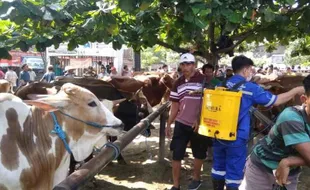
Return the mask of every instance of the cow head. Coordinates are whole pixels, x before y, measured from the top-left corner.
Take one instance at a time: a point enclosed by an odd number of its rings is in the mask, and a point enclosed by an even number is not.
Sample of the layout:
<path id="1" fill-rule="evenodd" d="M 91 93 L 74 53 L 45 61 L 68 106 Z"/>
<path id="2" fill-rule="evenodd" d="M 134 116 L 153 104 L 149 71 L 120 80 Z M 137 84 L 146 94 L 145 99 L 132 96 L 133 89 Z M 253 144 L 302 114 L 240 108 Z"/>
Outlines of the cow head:
<path id="1" fill-rule="evenodd" d="M 72 149 L 73 155 L 77 161 L 81 161 L 91 154 L 94 145 L 104 134 L 108 134 L 112 136 L 116 136 L 120 134 L 122 130 L 122 122 L 113 115 L 113 113 L 100 102 L 97 97 L 88 90 L 70 83 L 68 83 L 63 85 L 60 91 L 55 95 L 48 96 L 42 99 L 25 101 L 27 103 L 35 106 L 49 112 L 60 110 L 62 112 L 80 120 L 87 122 L 93 122 L 106 127 L 101 128 L 97 128 L 68 117 L 62 114 L 58 114 L 62 119 L 58 122 L 62 125 L 70 140 L 69 145 Z"/>

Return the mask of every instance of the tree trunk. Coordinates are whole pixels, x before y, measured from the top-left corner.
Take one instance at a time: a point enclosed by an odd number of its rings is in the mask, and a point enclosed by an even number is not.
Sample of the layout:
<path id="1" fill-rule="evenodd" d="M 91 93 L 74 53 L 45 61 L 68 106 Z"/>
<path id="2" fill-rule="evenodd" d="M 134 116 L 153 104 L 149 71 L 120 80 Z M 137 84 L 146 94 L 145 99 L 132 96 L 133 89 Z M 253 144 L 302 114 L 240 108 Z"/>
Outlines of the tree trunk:
<path id="1" fill-rule="evenodd" d="M 135 71 L 140 71 L 141 69 L 141 56 L 140 52 L 134 52 L 134 65 Z"/>

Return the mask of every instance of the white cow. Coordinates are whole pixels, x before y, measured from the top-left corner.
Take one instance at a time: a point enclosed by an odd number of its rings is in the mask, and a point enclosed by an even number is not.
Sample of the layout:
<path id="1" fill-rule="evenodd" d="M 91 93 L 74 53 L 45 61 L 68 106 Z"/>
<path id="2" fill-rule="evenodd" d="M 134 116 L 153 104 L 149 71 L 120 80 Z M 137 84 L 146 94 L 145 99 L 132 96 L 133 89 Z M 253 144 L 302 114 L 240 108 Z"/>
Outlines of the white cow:
<path id="1" fill-rule="evenodd" d="M 54 112 L 56 116 L 57 121 L 67 136 L 66 141 L 76 160 L 81 161 L 91 154 L 93 147 L 99 139 L 108 134 L 114 136 L 119 135 L 122 130 L 122 122 L 113 115 L 90 91 L 72 84 L 64 84 L 60 92 L 55 95 L 38 100 L 33 100 L 26 102 L 35 106 L 29 106 L 20 99 L 12 94 L 4 93 L 0 93 L 0 189 L 13 190 L 26 189 L 47 190 L 51 189 L 66 178 L 67 173 L 70 161 L 70 155 L 68 151 L 65 147 L 65 143 L 56 134 L 52 133 L 55 123 L 49 112 Z M 102 128 L 97 128 L 81 121 L 90 122 L 94 122 L 104 127 Z"/>

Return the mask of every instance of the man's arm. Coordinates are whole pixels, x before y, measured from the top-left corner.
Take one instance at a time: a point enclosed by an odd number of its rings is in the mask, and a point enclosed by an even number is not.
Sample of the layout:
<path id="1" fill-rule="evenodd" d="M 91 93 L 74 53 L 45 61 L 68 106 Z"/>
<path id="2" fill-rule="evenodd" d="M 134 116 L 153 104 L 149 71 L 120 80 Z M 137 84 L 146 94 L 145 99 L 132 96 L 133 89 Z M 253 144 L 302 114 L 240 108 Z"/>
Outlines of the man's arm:
<path id="1" fill-rule="evenodd" d="M 287 102 L 292 99 L 293 99 L 294 96 L 299 94 L 300 95 L 304 93 L 305 93 L 304 87 L 300 86 L 301 87 L 296 87 L 285 93 L 280 94 L 277 99 L 275 103 L 273 104 L 276 106 L 283 104 Z"/>
<path id="2" fill-rule="evenodd" d="M 178 93 L 177 87 L 178 85 L 177 81 L 175 81 L 171 90 L 170 95 L 170 100 L 172 103 L 170 108 L 170 112 L 169 117 L 167 123 L 166 131 L 166 135 L 169 139 L 171 136 L 171 125 L 174 121 L 177 116 L 179 109 L 179 105 L 180 97 Z"/>
<path id="3" fill-rule="evenodd" d="M 174 121 L 178 113 L 179 107 L 179 102 L 172 102 L 170 110 L 169 118 L 167 122 L 167 126 L 168 124 L 169 128 Z"/>
<path id="4" fill-rule="evenodd" d="M 282 159 L 278 166 L 278 167 L 275 173 L 275 176 L 278 184 L 283 185 L 288 184 L 287 177 L 288 179 L 289 172 L 291 167 L 304 166 L 310 166 L 310 142 L 306 142 L 308 143 L 303 143 L 296 145 L 295 144 L 295 149 L 298 151 L 301 156 L 292 156 Z"/>

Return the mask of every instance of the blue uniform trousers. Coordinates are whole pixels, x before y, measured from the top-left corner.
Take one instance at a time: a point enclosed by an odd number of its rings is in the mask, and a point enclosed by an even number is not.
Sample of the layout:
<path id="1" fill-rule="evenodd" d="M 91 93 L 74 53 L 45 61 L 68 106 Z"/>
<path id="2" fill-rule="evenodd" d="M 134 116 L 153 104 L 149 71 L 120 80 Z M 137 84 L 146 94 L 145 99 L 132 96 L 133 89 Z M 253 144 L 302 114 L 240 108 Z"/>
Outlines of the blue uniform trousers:
<path id="1" fill-rule="evenodd" d="M 244 174 L 244 170 L 246 161 L 247 153 L 247 141 L 238 137 L 236 141 L 227 141 L 219 140 L 215 139 L 213 143 L 213 157 L 212 178 L 219 180 L 225 180 L 226 186 L 229 187 L 239 187 L 242 181 Z"/>

